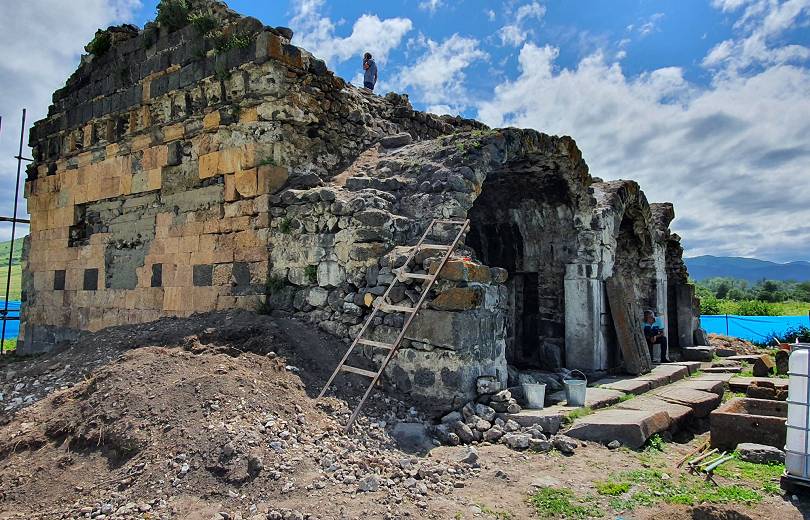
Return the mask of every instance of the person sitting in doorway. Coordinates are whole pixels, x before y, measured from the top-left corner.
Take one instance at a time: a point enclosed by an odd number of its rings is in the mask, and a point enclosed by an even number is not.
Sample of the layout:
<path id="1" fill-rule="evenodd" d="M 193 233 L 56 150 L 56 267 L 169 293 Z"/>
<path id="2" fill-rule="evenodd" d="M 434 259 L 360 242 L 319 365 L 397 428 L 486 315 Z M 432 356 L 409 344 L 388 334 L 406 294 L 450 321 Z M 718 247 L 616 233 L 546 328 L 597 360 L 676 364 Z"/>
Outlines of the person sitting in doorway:
<path id="1" fill-rule="evenodd" d="M 653 346 L 659 343 L 661 350 L 661 361 L 667 363 L 671 362 L 668 355 L 668 346 L 667 337 L 665 336 L 663 327 L 656 319 L 655 313 L 651 310 L 645 310 L 643 320 L 643 332 L 649 348 L 651 357 L 653 356 Z"/>
<path id="2" fill-rule="evenodd" d="M 364 79 L 364 87 L 372 91 L 373 91 L 378 78 L 378 73 L 377 66 L 370 53 L 366 52 L 363 59 Z"/>

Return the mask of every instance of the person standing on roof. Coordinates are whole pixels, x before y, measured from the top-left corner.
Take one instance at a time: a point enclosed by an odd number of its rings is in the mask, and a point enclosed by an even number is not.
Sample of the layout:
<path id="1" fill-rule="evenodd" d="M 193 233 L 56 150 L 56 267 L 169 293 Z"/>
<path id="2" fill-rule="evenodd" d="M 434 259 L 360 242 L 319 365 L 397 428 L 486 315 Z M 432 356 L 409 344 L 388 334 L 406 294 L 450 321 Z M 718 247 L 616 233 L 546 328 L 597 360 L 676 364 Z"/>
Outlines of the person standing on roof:
<path id="1" fill-rule="evenodd" d="M 378 73 L 377 66 L 370 53 L 366 52 L 364 55 L 363 63 L 364 75 L 364 87 L 372 91 L 373 91 L 378 78 Z"/>

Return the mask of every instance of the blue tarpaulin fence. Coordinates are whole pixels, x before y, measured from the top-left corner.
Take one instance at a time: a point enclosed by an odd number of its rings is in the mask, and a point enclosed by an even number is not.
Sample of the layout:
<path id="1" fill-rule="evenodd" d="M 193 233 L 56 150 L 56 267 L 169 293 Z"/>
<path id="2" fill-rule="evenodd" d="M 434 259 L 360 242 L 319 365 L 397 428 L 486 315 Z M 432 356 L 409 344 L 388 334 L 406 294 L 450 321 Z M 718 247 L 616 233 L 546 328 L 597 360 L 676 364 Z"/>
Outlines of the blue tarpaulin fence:
<path id="1" fill-rule="evenodd" d="M 707 332 L 737 337 L 758 342 L 770 342 L 776 333 L 780 335 L 789 329 L 801 326 L 810 327 L 810 316 L 749 316 L 727 315 L 701 315 L 701 325 Z"/>
<path id="2" fill-rule="evenodd" d="M 8 317 L 13 319 L 9 319 L 5 321 L 6 329 L 6 339 L 17 339 L 19 332 L 19 316 L 21 301 L 9 301 L 9 308 Z M 5 307 L 5 301 L 0 298 L 0 312 L 1 314 Z M 0 327 L 2 327 L 2 322 L 0 322 Z"/>

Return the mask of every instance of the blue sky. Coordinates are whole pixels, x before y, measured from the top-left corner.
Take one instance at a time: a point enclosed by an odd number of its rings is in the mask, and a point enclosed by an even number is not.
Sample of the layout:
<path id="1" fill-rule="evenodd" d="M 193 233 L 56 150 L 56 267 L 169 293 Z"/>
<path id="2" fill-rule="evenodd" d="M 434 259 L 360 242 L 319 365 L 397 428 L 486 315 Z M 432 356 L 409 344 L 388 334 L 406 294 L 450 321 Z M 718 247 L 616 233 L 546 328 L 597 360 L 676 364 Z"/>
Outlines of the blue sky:
<path id="1" fill-rule="evenodd" d="M 416 108 L 441 113 L 463 114 L 494 126 L 519 126 L 576 138 L 594 177 L 638 179 L 650 201 L 674 201 L 678 217 L 672 227 L 683 236 L 687 254 L 752 256 L 777 261 L 810 260 L 810 40 L 810 0 L 416 0 L 348 1 L 302 0 L 279 1 L 233 0 L 228 5 L 269 25 L 284 25 L 295 29 L 294 42 L 324 59 L 342 78 L 358 83 L 362 51 L 374 52 L 380 67 L 379 92 L 407 92 Z M 37 119 L 44 115 L 51 92 L 63 84 L 96 28 L 124 21 L 141 25 L 154 17 L 156 0 L 31 0 L 0 3 L 0 42 L 8 56 L 0 66 L 0 114 L 5 118 L 0 140 L 0 211 L 10 213 L 14 149 L 20 108 L 26 105 Z"/>

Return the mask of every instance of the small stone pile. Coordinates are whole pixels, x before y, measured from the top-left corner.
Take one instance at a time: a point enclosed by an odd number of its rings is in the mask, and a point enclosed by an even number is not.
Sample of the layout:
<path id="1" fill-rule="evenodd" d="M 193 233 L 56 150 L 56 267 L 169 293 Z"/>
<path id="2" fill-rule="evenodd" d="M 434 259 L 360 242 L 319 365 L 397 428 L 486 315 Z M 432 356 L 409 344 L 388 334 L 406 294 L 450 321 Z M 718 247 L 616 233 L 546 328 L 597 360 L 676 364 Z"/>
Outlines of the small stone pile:
<path id="1" fill-rule="evenodd" d="M 529 449 L 540 452 L 546 452 L 556 449 L 565 454 L 572 454 L 578 445 L 577 441 L 563 435 L 547 436 L 540 424 L 524 427 L 504 414 L 514 414 L 521 411 L 521 407 L 508 389 L 501 389 L 501 385 L 497 378 L 490 376 L 478 377 L 477 385 L 478 399 L 465 404 L 460 411 L 453 411 L 442 417 L 440 423 L 433 428 L 434 435 L 442 443 L 448 445 L 470 444 L 482 442 L 503 444 L 514 450 L 522 450 Z"/>

